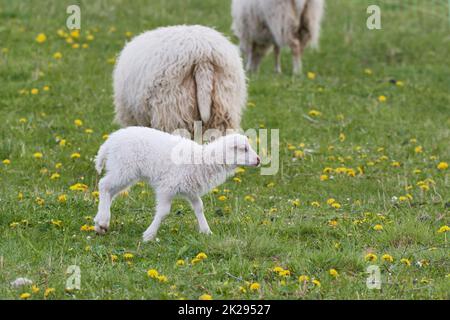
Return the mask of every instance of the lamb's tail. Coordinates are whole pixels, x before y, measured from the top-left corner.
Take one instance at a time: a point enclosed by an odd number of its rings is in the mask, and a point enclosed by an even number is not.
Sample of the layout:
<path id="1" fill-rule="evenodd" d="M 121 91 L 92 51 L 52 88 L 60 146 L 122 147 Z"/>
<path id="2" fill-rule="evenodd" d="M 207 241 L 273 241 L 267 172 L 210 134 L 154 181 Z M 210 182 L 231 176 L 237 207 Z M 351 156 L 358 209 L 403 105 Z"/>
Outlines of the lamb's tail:
<path id="1" fill-rule="evenodd" d="M 98 174 L 101 174 L 102 171 L 107 157 L 108 150 L 107 146 L 107 142 L 103 143 L 105 144 L 102 144 L 95 158 L 95 167 Z"/>
<path id="2" fill-rule="evenodd" d="M 196 84 L 196 88 L 197 102 L 198 108 L 202 122 L 205 124 L 209 121 L 211 117 L 213 85 L 214 77 L 214 69 L 213 65 L 207 62 L 201 62 L 194 67 L 194 79 Z"/>
<path id="3" fill-rule="evenodd" d="M 306 0 L 305 6 L 301 16 L 300 38 L 302 39 L 303 46 L 310 42 L 311 47 L 318 49 L 319 43 L 319 38 L 320 34 L 321 22 L 323 16 L 325 3 L 324 4 L 324 0 Z"/>

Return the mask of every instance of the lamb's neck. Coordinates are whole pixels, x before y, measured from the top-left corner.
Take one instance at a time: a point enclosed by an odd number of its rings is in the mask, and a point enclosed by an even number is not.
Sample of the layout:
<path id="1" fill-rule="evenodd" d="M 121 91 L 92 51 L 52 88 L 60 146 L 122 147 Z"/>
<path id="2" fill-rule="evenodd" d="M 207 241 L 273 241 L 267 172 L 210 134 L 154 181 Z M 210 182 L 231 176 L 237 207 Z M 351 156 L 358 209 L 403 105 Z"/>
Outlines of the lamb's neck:
<path id="1" fill-rule="evenodd" d="M 234 173 L 236 166 L 220 164 L 200 164 L 196 165 L 192 165 L 192 169 L 187 178 L 192 188 L 198 193 L 203 194 L 207 192 L 221 184 L 226 181 L 226 179 Z"/>

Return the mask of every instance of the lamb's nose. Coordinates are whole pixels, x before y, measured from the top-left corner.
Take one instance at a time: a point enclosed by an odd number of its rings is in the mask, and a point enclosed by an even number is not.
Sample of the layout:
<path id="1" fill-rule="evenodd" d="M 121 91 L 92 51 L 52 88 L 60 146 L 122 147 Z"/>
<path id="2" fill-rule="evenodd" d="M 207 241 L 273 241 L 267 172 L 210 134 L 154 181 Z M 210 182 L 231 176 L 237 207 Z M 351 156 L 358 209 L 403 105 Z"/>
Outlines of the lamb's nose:
<path id="1" fill-rule="evenodd" d="M 258 155 L 257 158 L 256 166 L 259 166 L 260 162 L 260 158 Z"/>

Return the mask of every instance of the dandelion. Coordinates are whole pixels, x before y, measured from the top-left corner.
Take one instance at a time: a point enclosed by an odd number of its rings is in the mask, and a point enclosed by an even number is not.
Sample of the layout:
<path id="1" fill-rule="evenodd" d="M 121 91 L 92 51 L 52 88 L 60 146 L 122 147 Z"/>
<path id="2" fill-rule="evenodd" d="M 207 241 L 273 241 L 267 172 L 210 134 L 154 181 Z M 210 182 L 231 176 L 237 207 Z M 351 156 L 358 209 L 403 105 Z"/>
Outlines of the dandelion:
<path id="1" fill-rule="evenodd" d="M 110 64 L 115 64 L 116 59 L 113 57 L 108 59 L 107 58 L 107 62 Z"/>
<path id="2" fill-rule="evenodd" d="M 273 268 L 272 271 L 276 273 L 280 273 L 280 272 L 284 271 L 284 268 L 280 267 L 281 266 L 277 266 Z"/>
<path id="3" fill-rule="evenodd" d="M 118 256 L 114 254 L 111 254 L 110 256 L 111 262 L 116 262 L 118 260 Z"/>
<path id="4" fill-rule="evenodd" d="M 314 202 L 311 202 L 311 206 L 316 207 L 320 207 L 320 203 L 316 201 L 312 201 Z"/>
<path id="5" fill-rule="evenodd" d="M 339 140 L 340 142 L 344 142 L 346 138 L 345 134 L 344 133 L 340 133 L 339 136 Z"/>
<path id="6" fill-rule="evenodd" d="M 60 178 L 60 174 L 57 173 L 53 173 L 50 178 L 51 180 L 55 180 Z"/>
<path id="7" fill-rule="evenodd" d="M 373 228 L 373 230 L 378 231 L 382 231 L 383 230 L 383 226 L 380 224 L 376 224 Z"/>
<path id="8" fill-rule="evenodd" d="M 410 265 L 411 267 L 411 262 L 410 260 L 406 258 L 402 258 L 400 261 L 401 263 L 409 267 Z"/>
<path id="9" fill-rule="evenodd" d="M 200 296 L 199 299 L 200 300 L 211 300 L 213 299 L 211 295 L 207 294 L 204 294 Z"/>
<path id="10" fill-rule="evenodd" d="M 39 93 L 39 89 L 35 88 L 31 89 L 30 93 L 33 95 L 37 95 Z"/>
<path id="11" fill-rule="evenodd" d="M 337 203 L 339 202 L 335 202 L 331 204 L 332 207 L 336 209 L 340 209 L 341 208 L 341 204 Z"/>
<path id="12" fill-rule="evenodd" d="M 245 173 L 246 170 L 244 168 L 240 167 L 239 167 L 237 168 L 236 168 L 235 172 L 236 174 L 240 174 Z"/>
<path id="13" fill-rule="evenodd" d="M 44 292 L 44 297 L 46 298 L 50 295 L 55 292 L 55 288 L 46 288 Z"/>
<path id="14" fill-rule="evenodd" d="M 7 165 L 11 164 L 11 161 L 9 159 L 5 159 L 1 162 L 5 165 Z"/>
<path id="15" fill-rule="evenodd" d="M 74 122 L 75 126 L 79 127 L 83 125 L 83 124 L 82 120 L 78 119 L 74 120 Z"/>
<path id="16" fill-rule="evenodd" d="M 375 262 L 377 261 L 377 257 L 376 255 L 372 253 L 368 253 L 365 257 L 365 259 L 366 261 Z"/>
<path id="17" fill-rule="evenodd" d="M 319 117 L 323 114 L 320 111 L 312 109 L 313 110 L 311 110 L 307 113 L 312 117 Z"/>
<path id="18" fill-rule="evenodd" d="M 437 169 L 441 170 L 445 170 L 448 169 L 449 166 L 447 162 L 441 162 L 437 165 Z"/>
<path id="19" fill-rule="evenodd" d="M 134 258 L 134 255 L 131 253 L 125 253 L 124 252 L 123 257 L 125 260 L 130 260 Z"/>
<path id="20" fill-rule="evenodd" d="M 245 287 L 241 286 L 240 285 L 239 290 L 241 293 L 246 293 L 247 291 Z"/>
<path id="21" fill-rule="evenodd" d="M 62 57 L 62 56 L 61 52 L 56 52 L 53 54 L 53 58 L 57 60 L 61 59 Z"/>
<path id="22" fill-rule="evenodd" d="M 258 291 L 260 288 L 260 284 L 256 282 L 255 282 L 253 283 L 249 286 L 249 289 L 252 291 Z"/>
<path id="23" fill-rule="evenodd" d="M 291 274 L 290 270 L 283 270 L 279 272 L 278 275 L 284 277 L 289 277 Z"/>
<path id="24" fill-rule="evenodd" d="M 257 105 L 253 102 L 248 102 L 247 105 L 247 107 L 252 108 L 256 106 Z"/>
<path id="25" fill-rule="evenodd" d="M 417 153 L 422 153 L 423 151 L 423 147 L 422 146 L 418 146 L 414 148 L 414 152 Z"/>
<path id="26" fill-rule="evenodd" d="M 62 163 L 56 163 L 55 166 L 56 169 L 60 169 L 62 167 Z"/>
<path id="27" fill-rule="evenodd" d="M 151 278 L 155 279 L 159 276 L 159 272 L 155 269 L 151 269 L 147 271 L 147 276 L 149 276 Z"/>
<path id="28" fill-rule="evenodd" d="M 87 191 L 88 187 L 87 185 L 81 183 L 77 183 L 73 185 L 68 188 L 72 191 L 83 191 L 83 192 Z"/>
<path id="29" fill-rule="evenodd" d="M 185 261 L 181 259 L 180 259 L 176 261 L 176 265 L 179 266 L 184 266 L 185 265 Z"/>
<path id="30" fill-rule="evenodd" d="M 400 167 L 400 162 L 397 161 L 393 161 L 391 164 L 392 167 Z"/>
<path id="31" fill-rule="evenodd" d="M 63 203 L 65 203 L 67 201 L 67 197 L 66 194 L 62 194 L 58 196 L 58 202 Z"/>
<path id="32" fill-rule="evenodd" d="M 336 220 L 330 220 L 329 222 L 328 220 L 328 225 L 331 227 L 336 227 L 338 225 L 338 221 Z"/>
<path id="33" fill-rule="evenodd" d="M 80 227 L 80 231 L 94 231 L 95 229 L 95 227 L 91 225 L 85 224 L 84 225 Z"/>
<path id="34" fill-rule="evenodd" d="M 91 195 L 95 198 L 97 198 L 95 199 L 99 198 L 99 191 L 94 191 L 90 193 L 92 194 Z"/>
<path id="35" fill-rule="evenodd" d="M 72 159 L 77 159 L 81 157 L 80 153 L 76 152 L 74 153 L 72 153 L 70 157 Z"/>
<path id="36" fill-rule="evenodd" d="M 49 91 L 50 89 L 51 88 L 47 85 L 46 84 L 43 88 L 44 91 Z"/>
<path id="37" fill-rule="evenodd" d="M 196 258 L 200 260 L 203 260 L 207 258 L 207 255 L 203 252 L 201 252 L 197 254 Z"/>
<path id="38" fill-rule="evenodd" d="M 227 199 L 228 198 L 224 195 L 222 195 L 218 197 L 218 200 L 221 201 L 226 201 Z"/>
<path id="39" fill-rule="evenodd" d="M 333 269 L 333 268 L 329 270 L 330 277 L 331 275 L 333 278 L 337 278 L 339 275 L 339 274 L 336 269 Z"/>
<path id="40" fill-rule="evenodd" d="M 248 195 L 244 197 L 244 200 L 247 201 L 251 202 L 255 202 L 255 198 L 253 196 L 249 195 Z"/>
<path id="41" fill-rule="evenodd" d="M 396 81 L 395 85 L 396 83 L 396 86 L 401 87 L 405 86 L 404 85 L 404 82 L 402 81 Z"/>
<path id="42" fill-rule="evenodd" d="M 441 233 L 445 233 L 449 231 L 450 231 L 450 227 L 446 225 L 442 226 L 438 229 L 438 231 L 436 232 Z"/>
<path id="43" fill-rule="evenodd" d="M 157 278 L 159 282 L 165 283 L 168 282 L 168 278 L 164 275 L 159 275 Z"/>
<path id="44" fill-rule="evenodd" d="M 36 39 L 35 37 L 36 42 L 40 43 L 40 44 L 45 42 L 47 40 L 47 36 L 43 33 L 39 33 L 36 37 Z"/>
<path id="45" fill-rule="evenodd" d="M 381 95 L 378 97 L 378 101 L 381 103 L 383 103 L 387 101 L 387 97 L 383 95 Z"/>
<path id="46" fill-rule="evenodd" d="M 315 279 L 311 281 L 313 282 L 312 283 L 317 287 L 321 287 L 321 282 L 319 280 Z"/>
<path id="47" fill-rule="evenodd" d="M 78 39 L 80 36 L 80 31 L 79 29 L 75 29 L 70 32 L 70 36 L 75 39 Z"/>
<path id="48" fill-rule="evenodd" d="M 309 282 L 310 279 L 309 276 L 305 275 L 300 275 L 298 278 L 298 280 L 300 283 L 304 283 Z"/>
<path id="49" fill-rule="evenodd" d="M 27 122 L 27 119 L 22 117 L 22 118 L 19 119 L 19 122 L 22 123 L 22 124 Z"/>
<path id="50" fill-rule="evenodd" d="M 129 38 L 133 35 L 133 33 L 129 31 L 127 31 L 126 33 L 125 31 L 125 36 Z"/>
<path id="51" fill-rule="evenodd" d="M 316 78 L 316 74 L 313 72 L 307 72 L 307 75 L 308 79 L 313 80 Z"/>
<path id="52" fill-rule="evenodd" d="M 77 43 L 73 43 L 75 44 L 72 44 L 72 48 L 75 49 L 77 49 L 81 46 Z"/>
<path id="53" fill-rule="evenodd" d="M 31 294 L 27 292 L 24 293 L 23 292 L 20 296 L 20 300 L 21 299 L 25 300 L 30 298 L 31 296 Z"/>
<path id="54" fill-rule="evenodd" d="M 36 294 L 37 293 L 41 290 L 35 285 L 32 285 L 31 289 L 32 293 Z"/>
<path id="55" fill-rule="evenodd" d="M 20 202 L 22 200 L 24 196 L 22 192 L 18 192 L 17 200 L 18 199 Z"/>
<path id="56" fill-rule="evenodd" d="M 93 129 L 85 129 L 85 133 L 88 134 L 92 134 L 93 133 Z"/>
<path id="57" fill-rule="evenodd" d="M 388 262 L 392 263 L 394 260 L 392 256 L 388 254 L 384 254 L 382 257 L 382 261 Z"/>
<path id="58" fill-rule="evenodd" d="M 86 37 L 86 40 L 89 41 L 93 41 L 94 40 L 94 36 L 92 34 L 88 34 Z"/>
<path id="59" fill-rule="evenodd" d="M 35 200 L 38 205 L 43 206 L 45 203 L 44 199 L 37 197 L 36 200 Z"/>

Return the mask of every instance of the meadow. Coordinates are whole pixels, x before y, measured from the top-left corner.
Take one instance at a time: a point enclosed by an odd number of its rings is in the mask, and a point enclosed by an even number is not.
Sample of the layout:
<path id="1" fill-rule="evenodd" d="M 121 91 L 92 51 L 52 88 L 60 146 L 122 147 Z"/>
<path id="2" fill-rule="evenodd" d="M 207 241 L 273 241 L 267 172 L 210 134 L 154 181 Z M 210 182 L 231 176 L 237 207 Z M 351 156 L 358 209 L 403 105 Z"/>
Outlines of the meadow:
<path id="1" fill-rule="evenodd" d="M 176 200 L 154 243 L 142 243 L 141 236 L 152 220 L 154 205 L 152 189 L 140 183 L 121 195 L 113 205 L 111 230 L 104 236 L 97 236 L 92 227 L 98 200 L 97 186 L 98 178 L 92 161 L 100 145 L 118 126 L 113 123 L 112 74 L 116 55 L 133 35 L 159 26 L 179 24 L 201 24 L 217 28 L 237 43 L 231 32 L 230 0 L 79 1 L 82 21 L 79 33 L 66 29 L 66 1 L 0 1 L 0 299 L 410 299 L 450 299 L 450 260 L 447 240 L 450 221 L 449 147 L 450 131 L 450 28 L 447 1 L 328 1 L 319 51 L 305 51 L 302 76 L 292 76 L 289 50 L 282 50 L 283 75 L 274 74 L 272 54 L 265 59 L 259 74 L 249 76 L 249 97 L 242 128 L 280 129 L 280 168 L 276 175 L 262 176 L 257 168 L 244 168 L 220 187 L 203 197 L 206 216 L 213 232 L 210 237 L 198 233 L 195 217 L 187 202 Z M 382 11 L 382 30 L 366 29 L 367 5 L 378 2 Z M 81 289 L 66 290 L 68 266 L 80 267 Z M 366 284 L 370 264 L 380 267 L 382 289 L 370 289 Z M 20 276 L 34 280 L 33 286 L 14 288 L 9 283 Z"/>

